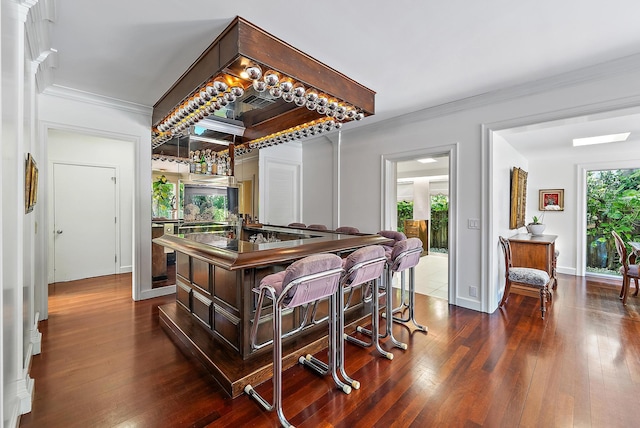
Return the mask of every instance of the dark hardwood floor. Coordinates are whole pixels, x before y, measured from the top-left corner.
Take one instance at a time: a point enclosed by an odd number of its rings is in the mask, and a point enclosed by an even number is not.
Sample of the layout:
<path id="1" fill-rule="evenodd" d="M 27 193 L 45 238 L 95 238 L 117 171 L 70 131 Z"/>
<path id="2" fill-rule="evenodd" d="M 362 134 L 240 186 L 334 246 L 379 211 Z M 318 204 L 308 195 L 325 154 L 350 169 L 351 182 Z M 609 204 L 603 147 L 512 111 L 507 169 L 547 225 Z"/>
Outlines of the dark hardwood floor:
<path id="1" fill-rule="evenodd" d="M 305 427 L 427 427 L 431 426 L 488 427 L 626 427 L 637 426 L 637 401 L 640 396 L 640 298 L 631 298 L 624 308 L 618 298 L 619 287 L 562 275 L 545 320 L 540 320 L 539 299 L 511 294 L 506 310 L 485 314 L 448 305 L 445 301 L 418 295 L 418 320 L 430 327 L 427 335 L 396 325 L 397 337 L 409 343 L 409 351 L 394 349 L 392 361 L 378 357 L 374 351 L 347 344 L 347 371 L 363 385 L 348 396 L 333 388 L 331 378 L 322 378 L 297 365 L 284 373 L 284 413 L 294 425 Z M 231 401 L 204 369 L 183 355 L 159 326 L 157 306 L 173 300 L 173 296 L 138 302 L 131 301 L 131 276 L 121 275 L 50 285 L 49 320 L 39 323 L 43 338 L 41 354 L 33 358 L 31 375 L 35 380 L 35 396 L 31 413 L 22 416 L 20 427 L 279 427 L 276 414 L 264 411 L 245 395 Z M 270 399 L 271 381 L 256 388 Z"/>

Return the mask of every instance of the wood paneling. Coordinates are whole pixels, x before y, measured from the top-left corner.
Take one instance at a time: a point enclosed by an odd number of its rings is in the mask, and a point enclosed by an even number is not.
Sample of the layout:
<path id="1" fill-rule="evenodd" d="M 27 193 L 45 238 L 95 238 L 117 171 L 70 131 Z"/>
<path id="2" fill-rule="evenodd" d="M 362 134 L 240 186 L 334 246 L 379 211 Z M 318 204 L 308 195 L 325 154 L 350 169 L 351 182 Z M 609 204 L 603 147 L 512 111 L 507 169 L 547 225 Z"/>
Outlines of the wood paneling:
<path id="1" fill-rule="evenodd" d="M 417 295 L 417 318 L 429 327 L 428 335 L 395 325 L 395 335 L 410 345 L 407 351 L 393 349 L 394 360 L 381 359 L 372 349 L 346 344 L 346 371 L 363 384 L 349 395 L 336 390 L 330 377 L 320 377 L 297 364 L 284 372 L 283 380 L 284 413 L 294 425 L 302 427 L 441 427 L 446 426 L 483 427 L 568 427 L 572 426 L 629 427 L 637 425 L 637 398 L 640 394 L 640 298 L 630 297 L 625 308 L 618 299 L 620 282 L 602 283 L 560 274 L 558 288 L 544 322 L 539 317 L 539 299 L 512 294 L 506 309 L 487 314 L 448 305 L 444 300 Z M 279 427 L 276 415 L 265 411 L 245 395 L 230 400 L 210 374 L 178 349 L 158 325 L 158 306 L 175 301 L 174 295 L 136 302 L 131 299 L 130 273 L 50 285 L 49 320 L 38 324 L 43 335 L 41 355 L 34 355 L 30 375 L 36 381 L 32 411 L 22 416 L 20 427 L 29 428 L 141 426 L 145 427 Z M 257 387 L 259 392 L 270 398 L 271 381 Z"/>
<path id="2" fill-rule="evenodd" d="M 304 53 L 240 17 L 236 17 L 229 25 L 156 103 L 153 110 L 152 123 L 157 124 L 177 105 L 210 78 L 221 72 L 233 71 L 232 74 L 238 74 L 239 58 L 243 57 L 259 62 L 265 67 L 274 69 L 322 92 L 345 101 L 363 110 L 366 115 L 375 114 L 375 92 L 358 83 L 339 72 Z M 263 122 L 260 130 L 251 130 L 253 121 L 245 122 L 248 138 L 254 138 L 285 129 L 292 125 L 297 125 L 320 116 L 304 108 L 293 108 L 294 116 L 299 116 L 297 120 L 283 119 L 270 115 L 269 119 Z M 267 122 L 275 117 L 275 122 L 269 126 Z"/>
<path id="3" fill-rule="evenodd" d="M 196 286 L 200 291 L 209 296 L 212 294 L 211 287 L 211 265 L 208 263 L 194 258 L 191 262 L 192 264 L 192 279 L 191 277 L 192 284 Z"/>

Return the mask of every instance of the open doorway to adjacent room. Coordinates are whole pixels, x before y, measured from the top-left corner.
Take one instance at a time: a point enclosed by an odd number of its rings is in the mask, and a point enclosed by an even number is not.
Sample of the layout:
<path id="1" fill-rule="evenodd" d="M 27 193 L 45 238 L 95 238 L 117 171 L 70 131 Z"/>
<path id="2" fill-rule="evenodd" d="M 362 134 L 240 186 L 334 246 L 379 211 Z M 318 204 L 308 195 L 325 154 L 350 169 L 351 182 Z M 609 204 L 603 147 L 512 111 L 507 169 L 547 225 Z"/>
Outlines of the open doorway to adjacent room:
<path id="1" fill-rule="evenodd" d="M 397 186 L 396 190 L 397 210 L 397 230 L 404 232 L 409 237 L 419 237 L 423 242 L 423 258 L 416 268 L 416 292 L 447 300 L 449 295 L 449 154 L 419 156 L 411 160 L 397 161 L 396 166 Z"/>
<path id="2" fill-rule="evenodd" d="M 76 280 L 122 274 L 130 282 L 133 269 L 133 243 L 134 159 L 134 142 L 118 139 L 109 135 L 92 134 L 81 130 L 51 128 L 46 130 L 47 164 L 46 187 L 47 203 L 48 265 L 47 284 L 54 285 Z"/>

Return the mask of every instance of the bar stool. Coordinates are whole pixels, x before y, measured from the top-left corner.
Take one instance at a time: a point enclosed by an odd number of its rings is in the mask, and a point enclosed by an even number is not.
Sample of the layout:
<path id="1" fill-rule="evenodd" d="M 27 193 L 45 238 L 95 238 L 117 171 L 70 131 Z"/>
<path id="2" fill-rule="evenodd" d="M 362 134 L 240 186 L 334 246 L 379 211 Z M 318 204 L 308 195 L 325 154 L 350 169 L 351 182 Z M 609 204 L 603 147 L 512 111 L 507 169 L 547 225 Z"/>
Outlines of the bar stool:
<path id="1" fill-rule="evenodd" d="M 360 383 L 347 376 L 344 365 L 345 361 L 344 352 L 344 340 L 348 340 L 365 347 L 372 344 L 351 337 L 344 333 L 344 312 L 349 306 L 355 288 L 373 281 L 373 290 L 378 289 L 386 261 L 384 250 L 380 245 L 373 245 L 358 249 L 343 260 L 343 273 L 337 295 L 336 356 L 333 370 L 339 369 L 344 381 L 355 389 L 359 389 Z M 300 364 L 305 365 L 322 375 L 326 375 L 329 371 L 329 365 L 307 353 L 307 356 L 299 359 Z M 378 335 L 378 313 L 377 304 L 372 311 L 372 318 L 374 337 Z M 375 343 L 377 348 L 381 353 L 386 354 L 380 347 L 376 339 Z M 345 305 L 344 292 L 348 292 L 348 297 Z M 374 299 L 374 304 L 378 300 Z"/>
<path id="2" fill-rule="evenodd" d="M 389 257 L 395 243 L 396 243 L 407 239 L 406 235 L 402 232 L 390 230 L 382 230 L 377 233 L 386 238 L 394 240 L 394 243 L 390 245 L 382 245 L 386 252 Z M 404 270 L 401 274 L 401 290 L 400 305 L 392 311 L 394 313 L 402 311 L 408 307 L 408 303 L 406 297 L 405 279 L 405 275 Z"/>
<path id="3" fill-rule="evenodd" d="M 355 234 L 359 233 L 359 229 L 355 227 L 347 226 L 342 226 L 335 229 L 335 232 L 340 233 L 351 234 Z"/>
<path id="4" fill-rule="evenodd" d="M 321 224 L 312 224 L 307 226 L 307 229 L 311 230 L 324 231 L 328 230 L 328 229 L 325 225 Z"/>
<path id="5" fill-rule="evenodd" d="M 294 222 L 288 224 L 288 227 L 298 228 L 302 228 L 302 229 L 306 228 L 306 225 L 304 223 Z"/>
<path id="6" fill-rule="evenodd" d="M 283 310 L 311 304 L 317 300 L 329 297 L 332 309 L 329 324 L 329 366 L 333 366 L 336 348 L 335 325 L 335 296 L 342 272 L 342 259 L 336 255 L 330 254 L 319 254 L 306 257 L 293 263 L 284 271 L 269 275 L 262 279 L 258 288 L 252 290 L 259 295 L 251 333 L 251 345 L 255 344 L 262 306 L 265 297 L 272 299 L 273 351 L 273 405 L 257 393 L 249 383 L 243 390 L 267 411 L 275 410 L 282 425 L 286 427 L 292 426 L 285 418 L 282 407 L 282 316 Z M 349 393 L 352 389 L 334 376 L 336 383 L 344 392 Z"/>
<path id="7" fill-rule="evenodd" d="M 422 241 L 418 238 L 411 238 L 397 242 L 390 253 L 387 253 L 386 286 L 390 296 L 392 292 L 392 281 L 394 273 L 403 272 L 409 269 L 409 302 L 407 306 L 408 313 L 405 318 L 395 316 L 387 317 L 387 327 L 390 331 L 392 321 L 403 323 L 412 322 L 419 331 L 428 332 L 428 328 L 418 323 L 415 319 L 415 266 L 419 263 L 422 252 Z M 392 298 L 389 298 L 387 302 L 387 312 L 383 316 L 390 313 L 392 314 L 397 312 L 404 311 L 404 309 L 396 310 L 389 310 Z"/>
<path id="8" fill-rule="evenodd" d="M 391 245 L 386 245 L 384 244 L 382 245 L 386 252 L 392 250 L 393 246 L 396 243 L 400 241 L 406 240 L 407 238 L 405 234 L 401 232 L 390 230 L 382 230 L 378 232 L 378 234 L 386 238 L 395 240 L 393 241 L 395 242 Z"/>
<path id="9" fill-rule="evenodd" d="M 408 349 L 408 345 L 396 339 L 393 334 L 392 327 L 394 321 L 404 323 L 412 321 L 419 330 L 427 332 L 427 328 L 417 323 L 415 319 L 415 273 L 414 268 L 419 261 L 422 250 L 422 241 L 416 237 L 397 241 L 390 251 L 385 252 L 386 261 L 383 287 L 385 299 L 385 311 L 381 316 L 386 319 L 384 334 L 375 334 L 374 330 L 378 327 L 377 315 L 375 311 L 375 320 L 372 320 L 372 331 L 360 326 L 355 329 L 360 333 L 370 336 L 375 343 L 381 338 L 389 337 L 393 345 L 404 350 Z M 403 273 L 408 268 L 410 272 L 409 299 L 407 306 L 409 313 L 406 319 L 393 316 L 394 311 L 398 312 L 404 308 L 393 309 L 393 292 L 392 283 L 393 275 L 398 272 Z M 374 310 L 377 309 L 378 298 L 381 297 L 378 289 L 374 286 L 373 295 Z M 388 359 L 392 359 L 393 355 L 376 344 L 376 348 Z M 353 342 L 355 340 L 347 339 Z"/>

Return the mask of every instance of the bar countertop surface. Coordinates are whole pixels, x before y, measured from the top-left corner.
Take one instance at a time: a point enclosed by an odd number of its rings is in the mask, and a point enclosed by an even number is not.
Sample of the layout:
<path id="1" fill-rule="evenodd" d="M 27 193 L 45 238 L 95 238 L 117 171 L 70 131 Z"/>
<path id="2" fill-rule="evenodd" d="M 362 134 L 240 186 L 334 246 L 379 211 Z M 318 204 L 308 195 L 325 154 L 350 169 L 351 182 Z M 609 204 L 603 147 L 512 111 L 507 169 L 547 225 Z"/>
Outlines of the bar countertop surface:
<path id="1" fill-rule="evenodd" d="M 317 253 L 347 251 L 369 245 L 390 243 L 388 239 L 376 234 L 362 234 L 352 235 L 336 233 L 331 231 L 319 231 L 267 225 L 249 225 L 243 227 L 242 234 L 251 235 L 263 234 L 284 238 L 276 242 L 265 242 L 257 243 L 246 240 L 232 239 L 220 234 L 208 233 L 166 234 L 153 240 L 154 243 L 173 249 L 222 267 L 229 270 L 234 270 L 252 267 L 262 266 L 294 260 Z"/>

